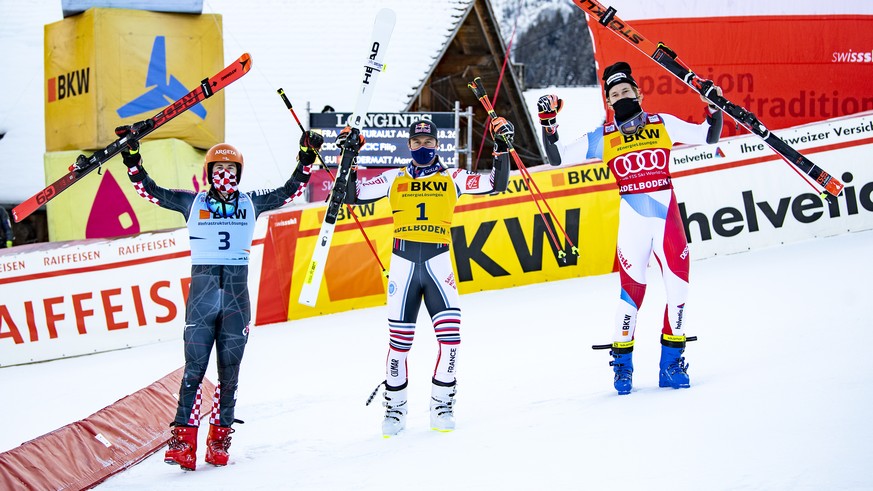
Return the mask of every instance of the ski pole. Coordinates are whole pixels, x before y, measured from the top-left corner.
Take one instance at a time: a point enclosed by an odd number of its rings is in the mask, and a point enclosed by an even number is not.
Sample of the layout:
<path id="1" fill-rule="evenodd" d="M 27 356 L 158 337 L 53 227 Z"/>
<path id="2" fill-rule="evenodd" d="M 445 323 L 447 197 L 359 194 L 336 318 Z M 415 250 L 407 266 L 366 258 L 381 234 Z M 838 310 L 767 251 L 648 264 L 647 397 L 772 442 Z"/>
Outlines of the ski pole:
<path id="1" fill-rule="evenodd" d="M 285 94 L 283 89 L 279 88 L 277 92 L 281 97 L 297 123 L 300 130 L 306 135 L 306 146 L 313 150 L 321 164 L 320 165 L 326 170 L 332 181 L 335 183 L 335 178 L 324 161 L 317 149 L 313 148 L 309 143 L 308 134 L 293 108 L 292 104 Z M 355 212 L 350 204 L 345 204 L 349 213 L 353 218 L 364 239 L 380 267 L 383 275 L 387 277 L 388 273 L 377 253 Z"/>
<path id="2" fill-rule="evenodd" d="M 573 254 L 578 255 L 578 250 L 575 246 L 562 226 L 545 198 L 515 150 L 513 144 L 503 137 L 508 147 L 509 152 L 520 171 L 534 203 L 537 207 L 552 240 L 558 250 L 558 257 L 565 261 L 566 254 L 556 237 L 550 223 L 546 218 L 538 200 L 542 200 L 549 212 L 564 235 L 567 242 L 571 245 Z M 477 77 L 474 81 L 468 85 L 473 91 L 479 99 L 488 113 L 490 120 L 496 119 L 497 115 L 492 106 L 488 98 L 487 94 L 481 86 L 481 80 Z"/>
<path id="3" fill-rule="evenodd" d="M 513 156 L 517 166 L 523 175 L 539 196 L 539 197 L 546 206 L 550 214 L 555 217 L 555 222 L 558 227 L 571 247 L 571 252 L 578 256 L 578 249 L 573 242 L 552 210 L 544 195 L 540 190 L 526 166 L 525 166 L 515 151 L 510 154 Z"/>
<path id="4" fill-rule="evenodd" d="M 610 349 L 614 346 L 612 345 L 614 344 L 610 343 L 608 344 L 604 344 L 592 345 L 592 349 L 595 350 L 601 350 Z M 697 336 L 690 336 L 686 337 L 686 342 L 690 342 L 697 341 Z"/>
<path id="5" fill-rule="evenodd" d="M 518 155 L 511 142 L 504 136 L 509 152 L 520 171 L 524 180 L 528 183 L 528 190 L 532 199 L 537 207 L 552 240 L 558 250 L 558 257 L 565 261 L 566 254 L 556 237 L 549 222 L 546 218 L 538 200 L 542 200 L 560 230 L 563 234 L 567 242 L 571 247 L 573 254 L 578 255 L 578 249 L 561 224 L 560 221 L 552 210 L 545 197 L 536 184 L 527 168 Z M 482 85 L 481 79 L 478 77 L 468 85 L 482 104 L 491 119 L 495 119 L 497 115 Z"/>

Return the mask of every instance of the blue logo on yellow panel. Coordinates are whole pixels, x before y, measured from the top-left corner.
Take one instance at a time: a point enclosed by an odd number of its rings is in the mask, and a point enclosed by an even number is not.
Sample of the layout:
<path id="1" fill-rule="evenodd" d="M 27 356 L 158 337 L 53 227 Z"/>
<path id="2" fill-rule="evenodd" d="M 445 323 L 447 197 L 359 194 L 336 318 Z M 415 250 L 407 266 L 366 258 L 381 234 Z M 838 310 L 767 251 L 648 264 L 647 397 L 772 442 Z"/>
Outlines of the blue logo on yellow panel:
<path id="1" fill-rule="evenodd" d="M 120 107 L 117 112 L 120 117 L 124 118 L 144 113 L 148 113 L 162 109 L 186 95 L 190 91 L 177 79 L 172 75 L 168 75 L 166 60 L 165 36 L 157 36 L 154 42 L 146 77 L 145 85 L 149 90 L 133 100 Z M 200 103 L 188 109 L 202 119 L 206 118 L 207 111 Z"/>

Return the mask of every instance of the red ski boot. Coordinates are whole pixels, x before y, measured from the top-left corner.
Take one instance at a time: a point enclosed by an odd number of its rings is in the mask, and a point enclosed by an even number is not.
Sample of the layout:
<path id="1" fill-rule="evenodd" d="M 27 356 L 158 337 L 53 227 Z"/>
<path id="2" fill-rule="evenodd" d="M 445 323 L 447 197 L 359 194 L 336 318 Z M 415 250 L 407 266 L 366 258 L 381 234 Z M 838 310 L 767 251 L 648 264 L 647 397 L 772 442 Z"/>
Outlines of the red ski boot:
<path id="1" fill-rule="evenodd" d="M 207 447 L 205 461 L 216 466 L 223 466 L 227 465 L 229 457 L 228 450 L 231 444 L 231 438 L 230 434 L 236 431 L 229 427 L 224 427 L 210 424 L 210 427 L 206 443 Z"/>
<path id="2" fill-rule="evenodd" d="M 172 436 L 169 442 L 169 447 L 165 454 L 165 463 L 173 465 L 178 464 L 184 470 L 190 470 L 192 471 L 196 469 L 196 455 L 198 427 L 186 426 L 174 426 L 172 430 Z"/>

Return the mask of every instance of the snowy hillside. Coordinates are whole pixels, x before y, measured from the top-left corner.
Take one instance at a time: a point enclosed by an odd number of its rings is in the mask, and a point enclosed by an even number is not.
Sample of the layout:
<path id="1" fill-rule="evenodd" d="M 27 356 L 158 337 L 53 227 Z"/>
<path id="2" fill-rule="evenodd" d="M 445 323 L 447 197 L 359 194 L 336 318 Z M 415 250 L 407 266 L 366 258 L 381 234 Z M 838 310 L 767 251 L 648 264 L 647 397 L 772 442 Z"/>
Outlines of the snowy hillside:
<path id="1" fill-rule="evenodd" d="M 501 32 L 505 39 L 509 39 L 515 27 L 517 35 L 526 31 L 533 22 L 544 12 L 557 12 L 568 13 L 577 9 L 570 0 L 492 0 L 491 4 L 496 18 L 501 28 Z"/>
<path id="2" fill-rule="evenodd" d="M 627 397 L 614 394 L 607 352 L 590 350 L 590 344 L 609 342 L 620 279 L 614 274 L 462 296 L 464 320 L 459 361 L 458 430 L 444 435 L 427 428 L 427 400 L 437 345 L 427 319 L 420 317 L 414 346 L 409 359 L 411 404 L 407 433 L 389 440 L 380 435 L 382 408 L 363 405 L 372 388 L 383 378 L 387 333 L 384 307 L 254 328 L 242 367 L 237 416 L 245 421 L 234 434 L 230 465 L 221 469 L 204 464 L 202 450 L 197 472 L 185 473 L 162 462 L 162 451 L 97 488 L 126 490 L 380 490 L 397 486 L 419 490 L 580 490 L 864 490 L 873 487 L 867 466 L 873 459 L 873 427 L 866 416 L 873 403 L 873 367 L 866 352 L 873 343 L 866 288 L 873 271 L 871 231 L 694 262 L 687 314 L 688 332 L 701 338 L 686 349 L 692 387 L 683 391 L 657 388 L 658 337 L 665 299 L 657 270 L 651 270 L 649 291 L 640 316 L 635 354 L 635 390 Z M 169 343 L 0 370 L 0 391 L 15 398 L 15 404 L 4 404 L 0 451 L 85 416 L 173 371 L 183 363 L 180 342 Z M 822 276 L 814 268 L 827 257 L 828 275 Z"/>

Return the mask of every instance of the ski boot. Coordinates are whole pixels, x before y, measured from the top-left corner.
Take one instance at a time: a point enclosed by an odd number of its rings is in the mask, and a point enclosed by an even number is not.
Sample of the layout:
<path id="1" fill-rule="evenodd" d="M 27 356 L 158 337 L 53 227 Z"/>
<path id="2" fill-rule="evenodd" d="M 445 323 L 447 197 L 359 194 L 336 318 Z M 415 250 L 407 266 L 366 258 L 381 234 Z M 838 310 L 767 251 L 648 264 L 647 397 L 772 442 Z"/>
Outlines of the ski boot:
<path id="1" fill-rule="evenodd" d="M 169 447 L 165 454 L 165 463 L 173 465 L 178 465 L 184 470 L 194 471 L 196 468 L 196 456 L 198 427 L 190 426 L 176 425 L 173 422 L 172 436 L 168 443 Z"/>
<path id="2" fill-rule="evenodd" d="M 659 387 L 671 387 L 675 389 L 690 387 L 690 379 L 686 369 L 690 366 L 685 363 L 685 358 L 682 356 L 685 350 L 686 340 L 685 336 L 675 336 L 662 334 L 661 342 L 662 346 L 660 362 Z"/>
<path id="3" fill-rule="evenodd" d="M 226 427 L 210 424 L 210 427 L 206 443 L 207 447 L 206 452 L 205 461 L 210 464 L 217 466 L 223 466 L 227 465 L 229 458 L 228 450 L 231 444 L 231 433 L 236 431 L 230 427 Z"/>
<path id="4" fill-rule="evenodd" d="M 432 394 L 430 406 L 430 421 L 432 429 L 441 432 L 452 432 L 455 428 L 455 423 L 453 411 L 453 407 L 455 402 L 454 397 L 456 394 L 456 381 L 449 383 L 440 382 L 433 378 L 432 383 Z"/>
<path id="5" fill-rule="evenodd" d="M 614 387 L 617 391 L 619 395 L 625 395 L 630 393 L 632 389 L 632 377 L 633 369 L 632 354 L 634 340 L 627 342 L 614 342 L 610 353 L 614 359 L 610 363 L 614 371 Z"/>
<path id="6" fill-rule="evenodd" d="M 405 427 L 407 412 L 407 382 L 400 387 L 395 388 L 387 385 L 384 394 L 385 400 L 382 404 L 386 409 L 382 425 L 383 438 L 387 438 L 398 435 Z"/>

